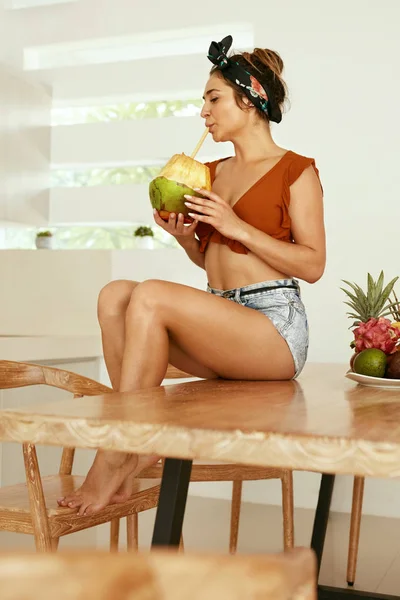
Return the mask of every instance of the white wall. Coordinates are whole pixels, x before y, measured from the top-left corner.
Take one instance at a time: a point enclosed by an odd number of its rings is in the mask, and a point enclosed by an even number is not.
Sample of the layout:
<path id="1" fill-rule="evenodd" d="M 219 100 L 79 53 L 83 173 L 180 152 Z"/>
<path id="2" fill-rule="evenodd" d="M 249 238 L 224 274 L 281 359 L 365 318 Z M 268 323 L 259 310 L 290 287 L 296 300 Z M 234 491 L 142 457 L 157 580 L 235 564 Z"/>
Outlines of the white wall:
<path id="1" fill-rule="evenodd" d="M 2 289 L 0 296 L 0 315 L 8 315 L 0 321 L 0 335 L 11 336 L 93 335 L 98 333 L 96 310 L 98 292 L 111 278 L 111 257 L 107 251 L 92 252 L 86 251 L 5 250 L 0 253 L 0 278 Z"/>
<path id="2" fill-rule="evenodd" d="M 62 168 L 80 165 L 84 167 L 88 165 L 116 165 L 137 163 L 146 164 L 152 160 L 157 164 L 161 159 L 164 163 L 174 154 L 179 154 L 183 152 L 189 156 L 196 146 L 204 131 L 204 122 L 197 117 L 144 119 L 106 123 L 93 123 L 80 125 L 62 126 L 54 128 L 52 139 L 52 165 Z M 198 158 L 211 156 L 217 151 L 216 144 L 209 135 L 201 148 Z M 226 156 L 231 155 L 232 145 L 228 143 L 222 143 L 219 149 Z"/>
<path id="3" fill-rule="evenodd" d="M 49 223 L 55 225 L 77 223 L 85 223 L 89 224 L 98 223 L 141 223 L 148 224 L 153 222 L 152 208 L 149 199 L 149 184 L 125 184 L 121 185 L 93 186 L 66 188 L 51 188 L 50 193 L 50 202 Z"/>
<path id="4" fill-rule="evenodd" d="M 6 67 L 0 63 L 0 109 L 1 113 L 0 128 L 0 221 L 4 220 L 42 225 L 46 224 L 48 219 L 48 194 L 50 159 L 50 117 L 51 97 L 48 89 L 34 82 L 24 74 L 10 67 Z"/>
<path id="5" fill-rule="evenodd" d="M 101 250 L 54 250 L 50 251 L 8 250 L 0 252 L 0 279 L 1 283 L 0 306 L 0 314 L 8 317 L 0 319 L 0 336 L 65 336 L 94 336 L 100 334 L 97 318 L 97 301 L 99 290 L 111 280 L 124 278 L 139 281 L 150 278 L 166 279 L 204 289 L 207 285 L 205 271 L 192 263 L 188 267 L 186 255 L 182 249 L 168 249 L 115 251 Z"/>

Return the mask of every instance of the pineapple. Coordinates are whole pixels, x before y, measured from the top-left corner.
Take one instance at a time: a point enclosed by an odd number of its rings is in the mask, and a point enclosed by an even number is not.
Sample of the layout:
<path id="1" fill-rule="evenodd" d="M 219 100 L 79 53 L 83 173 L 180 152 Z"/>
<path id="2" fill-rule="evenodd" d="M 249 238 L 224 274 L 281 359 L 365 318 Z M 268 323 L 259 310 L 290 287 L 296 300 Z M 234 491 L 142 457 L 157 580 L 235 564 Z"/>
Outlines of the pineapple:
<path id="1" fill-rule="evenodd" d="M 389 309 L 394 322 L 392 324 L 393 327 L 396 327 L 400 329 L 400 303 L 393 289 L 392 293 L 394 300 L 392 304 L 390 309 Z"/>
<path id="2" fill-rule="evenodd" d="M 388 303 L 389 295 L 392 293 L 394 285 L 398 279 L 398 277 L 393 278 L 383 289 L 384 279 L 384 274 L 382 270 L 378 279 L 376 282 L 368 272 L 367 283 L 368 287 L 367 294 L 357 284 L 342 280 L 347 285 L 351 287 L 354 293 L 341 287 L 350 300 L 344 303 L 351 307 L 352 311 L 345 313 L 351 318 L 356 319 L 350 327 L 351 328 L 367 322 L 371 318 L 376 318 L 385 317 L 393 314 L 394 307 L 399 306 L 397 299 L 392 303 Z"/>
<path id="3" fill-rule="evenodd" d="M 184 204 L 185 200 L 184 195 L 201 196 L 192 189 L 195 187 L 202 188 L 207 190 L 211 190 L 211 180 L 209 167 L 183 154 L 175 154 L 163 168 L 155 179 L 150 182 L 149 190 L 150 200 L 153 208 L 158 210 L 161 218 L 168 220 L 170 212 L 183 213 L 185 222 L 189 222 L 193 221 L 188 216 L 189 208 Z"/>

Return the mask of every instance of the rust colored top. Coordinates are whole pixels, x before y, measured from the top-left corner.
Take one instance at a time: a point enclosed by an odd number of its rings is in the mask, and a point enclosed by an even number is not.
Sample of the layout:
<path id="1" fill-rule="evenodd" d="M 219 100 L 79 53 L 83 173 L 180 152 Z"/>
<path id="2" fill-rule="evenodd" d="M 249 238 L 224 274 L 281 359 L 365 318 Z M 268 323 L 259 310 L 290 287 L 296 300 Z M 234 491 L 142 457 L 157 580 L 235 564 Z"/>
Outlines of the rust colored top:
<path id="1" fill-rule="evenodd" d="M 291 227 L 291 219 L 289 214 L 290 196 L 290 187 L 298 178 L 305 169 L 312 166 L 319 178 L 319 172 L 313 159 L 302 156 L 291 151 L 287 151 L 273 168 L 268 171 L 240 197 L 233 207 L 234 211 L 240 219 L 275 238 L 282 241 L 293 242 Z M 200 252 L 204 252 L 209 242 L 213 242 L 228 245 L 231 250 L 237 253 L 248 254 L 248 249 L 241 243 L 224 236 L 209 224 L 199 222 L 196 231 L 200 244 Z M 210 168 L 211 182 L 214 183 L 216 166 L 227 158 L 205 163 Z"/>

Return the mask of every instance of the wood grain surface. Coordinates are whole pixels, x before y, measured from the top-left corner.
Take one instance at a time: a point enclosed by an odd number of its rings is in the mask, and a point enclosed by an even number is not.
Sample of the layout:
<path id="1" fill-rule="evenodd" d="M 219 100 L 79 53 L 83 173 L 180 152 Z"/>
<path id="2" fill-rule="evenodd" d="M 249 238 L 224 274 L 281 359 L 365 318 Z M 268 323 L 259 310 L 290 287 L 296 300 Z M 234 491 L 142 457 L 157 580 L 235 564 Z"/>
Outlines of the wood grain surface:
<path id="1" fill-rule="evenodd" d="M 38 555 L 16 553 L 10 555 L 0 554 L 0 583 L 2 600 L 30 600 L 35 597 L 44 600 L 132 600 L 204 600 L 227 600 L 316 600 L 316 588 L 315 561 L 312 551 L 308 549 L 297 549 L 282 555 L 235 556 L 187 554 L 168 552 L 105 554 L 101 552 L 93 553 L 65 553 Z"/>
<path id="2" fill-rule="evenodd" d="M 153 388 L 130 393 L 109 393 L 101 396 L 77 398 L 72 402 L 47 403 L 0 412 L 0 438 L 4 440 L 92 448 L 103 448 L 147 454 L 154 453 L 164 456 L 196 459 L 207 459 L 251 465 L 310 470 L 319 472 L 391 477 L 400 476 L 400 394 L 398 390 L 364 387 L 345 378 L 347 366 L 334 364 L 308 364 L 297 381 L 261 382 L 218 380 L 204 380 Z"/>

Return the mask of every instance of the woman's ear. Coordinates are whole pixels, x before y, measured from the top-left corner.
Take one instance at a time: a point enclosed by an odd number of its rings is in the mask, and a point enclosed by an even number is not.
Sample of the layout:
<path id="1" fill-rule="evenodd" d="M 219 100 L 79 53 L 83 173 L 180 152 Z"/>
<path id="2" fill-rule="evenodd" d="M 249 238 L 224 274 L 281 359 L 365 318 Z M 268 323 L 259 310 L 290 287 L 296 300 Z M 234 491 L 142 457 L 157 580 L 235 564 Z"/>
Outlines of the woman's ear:
<path id="1" fill-rule="evenodd" d="M 242 101 L 246 106 L 247 109 L 252 109 L 256 107 L 254 105 L 247 96 L 242 96 Z"/>

